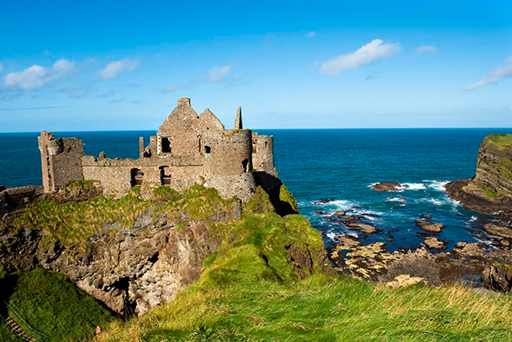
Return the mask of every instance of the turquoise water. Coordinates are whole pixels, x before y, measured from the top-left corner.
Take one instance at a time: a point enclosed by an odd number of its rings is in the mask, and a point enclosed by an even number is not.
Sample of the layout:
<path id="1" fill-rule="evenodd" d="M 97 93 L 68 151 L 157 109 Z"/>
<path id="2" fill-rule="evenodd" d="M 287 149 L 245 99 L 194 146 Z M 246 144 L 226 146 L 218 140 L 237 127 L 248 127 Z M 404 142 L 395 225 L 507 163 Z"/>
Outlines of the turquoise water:
<path id="1" fill-rule="evenodd" d="M 363 220 L 383 230 L 381 234 L 360 237 L 368 242 L 385 241 L 389 249 L 416 247 L 422 242 L 421 230 L 414 225 L 414 221 L 422 214 L 430 214 L 435 222 L 443 222 L 446 226 L 438 236 L 443 240 L 449 240 L 448 247 L 459 241 L 486 241 L 490 238 L 480 229 L 488 216 L 467 210 L 446 196 L 442 186 L 448 181 L 472 177 L 476 166 L 477 151 L 482 140 L 489 133 L 512 133 L 511 129 L 328 129 L 324 130 L 257 130 L 262 134 L 274 134 L 275 162 L 281 178 L 291 190 L 299 203 L 301 213 L 311 221 L 312 225 L 323 233 L 327 245 L 332 243 L 331 237 L 348 232 L 355 235 L 341 224 L 331 222 L 323 217 L 337 210 L 346 210 L 355 214 L 372 214 Z M 37 133 L 18 133 L 14 134 L 0 134 L 0 183 L 9 187 L 41 183 L 39 153 L 37 146 Z M 109 157 L 136 158 L 138 154 L 138 136 L 144 136 L 148 140 L 153 131 L 130 132 L 73 132 L 57 133 L 58 137 L 76 136 L 84 140 L 86 153 L 96 155 L 101 151 L 106 151 Z M 389 180 L 410 184 L 409 188 L 399 193 L 379 193 L 369 189 L 372 183 Z M 394 196 L 406 198 L 407 204 L 387 199 Z M 314 201 L 328 199 L 327 203 L 319 204 Z M 321 210 L 326 214 L 315 214 Z"/>

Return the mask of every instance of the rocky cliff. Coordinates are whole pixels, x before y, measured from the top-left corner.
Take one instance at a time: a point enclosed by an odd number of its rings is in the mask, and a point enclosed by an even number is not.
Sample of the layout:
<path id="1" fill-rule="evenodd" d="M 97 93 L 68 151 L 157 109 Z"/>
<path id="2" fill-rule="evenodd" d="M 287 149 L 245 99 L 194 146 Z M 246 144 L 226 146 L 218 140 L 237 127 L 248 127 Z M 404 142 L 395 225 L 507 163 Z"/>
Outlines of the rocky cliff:
<path id="1" fill-rule="evenodd" d="M 231 253 L 233 249 L 248 245 L 267 270 L 263 274 L 283 281 L 303 278 L 323 268 L 330 269 L 320 234 L 310 226 L 308 221 L 300 215 L 281 216 L 276 213 L 268 195 L 262 188 L 258 188 L 253 198 L 246 205 L 235 199 L 223 200 L 215 190 L 196 185 L 180 194 L 164 186 L 155 190 L 151 199 L 145 200 L 140 197 L 136 187 L 127 195 L 119 199 L 98 196 L 98 190 L 93 183 L 71 185 L 55 194 L 37 199 L 21 214 L 0 222 L 0 266 L 7 272 L 40 266 L 68 275 L 71 281 L 122 316 L 142 315 L 157 305 L 172 301 L 180 290 L 198 279 L 203 271 Z"/>
<path id="2" fill-rule="evenodd" d="M 512 212 L 512 135 L 502 134 L 495 134 L 485 137 L 479 149 L 476 172 L 474 178 L 467 180 L 459 180 L 446 185 L 447 192 L 450 196 L 470 209 L 488 212 L 496 212 L 501 211 L 508 212 Z"/>

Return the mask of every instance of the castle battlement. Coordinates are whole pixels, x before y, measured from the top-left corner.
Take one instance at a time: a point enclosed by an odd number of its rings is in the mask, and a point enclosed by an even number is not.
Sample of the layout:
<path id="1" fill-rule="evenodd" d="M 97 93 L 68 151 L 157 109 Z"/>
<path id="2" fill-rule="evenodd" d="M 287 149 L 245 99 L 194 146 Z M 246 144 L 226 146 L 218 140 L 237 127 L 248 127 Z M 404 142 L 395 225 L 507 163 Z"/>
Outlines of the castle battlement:
<path id="1" fill-rule="evenodd" d="M 199 116 L 192 107 L 188 98 L 180 98 L 176 107 L 164 121 L 156 133 L 145 146 L 144 138 L 139 137 L 139 159 L 109 159 L 103 152 L 97 157 L 85 155 L 83 142 L 76 138 L 57 138 L 51 133 L 43 131 L 37 139 L 41 153 L 43 186 L 45 192 L 53 192 L 71 181 L 82 180 L 95 180 L 100 182 L 105 194 L 119 197 L 128 193 L 135 186 L 140 186 L 142 194 L 160 186 L 168 186 L 176 190 L 181 191 L 197 183 L 216 189 L 223 198 L 237 197 L 243 201 L 248 201 L 256 189 L 254 171 L 278 178 L 273 159 L 273 137 L 255 134 L 249 129 L 243 129 L 241 108 L 237 109 L 234 128 L 227 131 L 221 121 L 207 108 Z"/>

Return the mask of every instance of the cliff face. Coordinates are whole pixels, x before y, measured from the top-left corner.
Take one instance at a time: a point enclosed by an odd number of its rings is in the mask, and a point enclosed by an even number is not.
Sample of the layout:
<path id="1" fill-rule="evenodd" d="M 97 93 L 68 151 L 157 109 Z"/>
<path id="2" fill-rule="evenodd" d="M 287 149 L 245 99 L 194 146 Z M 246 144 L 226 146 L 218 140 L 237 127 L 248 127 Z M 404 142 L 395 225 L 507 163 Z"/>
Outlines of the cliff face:
<path id="1" fill-rule="evenodd" d="M 178 292 L 198 279 L 207 266 L 223 260 L 236 248 L 249 244 L 268 271 L 264 273 L 282 280 L 303 278 L 328 264 L 320 234 L 308 225 L 307 220 L 299 215 L 278 216 L 268 196 L 261 187 L 250 202 L 242 206 L 237 199 L 223 200 L 214 189 L 195 186 L 180 194 L 168 188 L 156 189 L 151 200 L 143 200 L 134 192 L 117 200 L 100 196 L 89 198 L 81 196 L 81 201 L 63 201 L 62 192 L 36 200 L 20 217 L 7 221 L 0 221 L 0 266 L 9 272 L 21 269 L 29 269 L 39 265 L 47 269 L 67 274 L 71 281 L 119 314 L 126 316 L 144 314 L 157 305 L 172 301 Z M 95 187 L 88 184 L 88 191 L 96 192 Z"/>
<path id="2" fill-rule="evenodd" d="M 500 134 L 486 136 L 479 149 L 477 165 L 475 176 L 469 180 L 461 180 L 450 183 L 446 186 L 449 195 L 471 209 L 489 212 L 502 211 L 512 211 L 512 135 Z"/>

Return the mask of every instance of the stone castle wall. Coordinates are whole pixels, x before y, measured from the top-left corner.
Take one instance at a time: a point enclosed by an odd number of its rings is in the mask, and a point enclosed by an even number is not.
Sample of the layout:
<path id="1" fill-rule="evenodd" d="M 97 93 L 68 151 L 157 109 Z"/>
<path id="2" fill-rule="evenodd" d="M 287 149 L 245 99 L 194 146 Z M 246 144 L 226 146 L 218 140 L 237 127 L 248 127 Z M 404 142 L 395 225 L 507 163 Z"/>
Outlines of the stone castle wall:
<path id="1" fill-rule="evenodd" d="M 45 192 L 52 192 L 72 181 L 83 180 L 81 157 L 84 155 L 84 144 L 80 139 L 74 138 L 66 138 L 56 139 L 53 134 L 43 131 L 38 139 L 38 143 L 41 154 L 41 160 L 43 187 Z"/>
<path id="2" fill-rule="evenodd" d="M 278 176 L 277 171 L 274 165 L 273 148 L 273 136 L 258 135 L 257 133 L 252 133 L 252 139 L 253 147 L 252 156 L 254 168 L 255 170 L 265 172 L 277 177 Z"/>
<path id="3" fill-rule="evenodd" d="M 249 130 L 234 130 L 229 132 L 215 131 L 205 132 L 202 138 L 203 143 L 204 167 L 204 176 L 206 180 L 206 185 L 217 189 L 222 197 L 237 197 L 245 201 L 249 200 L 255 189 L 255 184 L 252 172 L 252 132 Z"/>
<path id="4" fill-rule="evenodd" d="M 108 159 L 103 153 L 98 157 L 84 156 L 82 140 L 76 139 L 55 139 L 52 133 L 42 132 L 39 141 L 41 151 L 44 192 L 52 192 L 72 180 L 86 179 L 100 181 L 104 194 L 119 197 L 130 192 L 132 186 L 140 186 L 143 194 L 162 185 L 181 191 L 197 183 L 203 183 L 208 187 L 216 188 L 223 198 L 237 197 L 243 201 L 249 200 L 256 188 L 253 169 L 277 176 L 273 161 L 273 138 L 254 134 L 250 130 L 242 128 L 241 109 L 237 109 L 236 122 L 236 129 L 226 130 L 223 124 L 208 108 L 199 116 L 190 105 L 190 99 L 183 98 L 178 100 L 177 106 L 161 125 L 155 137 L 151 137 L 149 144 L 145 148 L 143 138 L 139 142 L 139 159 Z"/>

